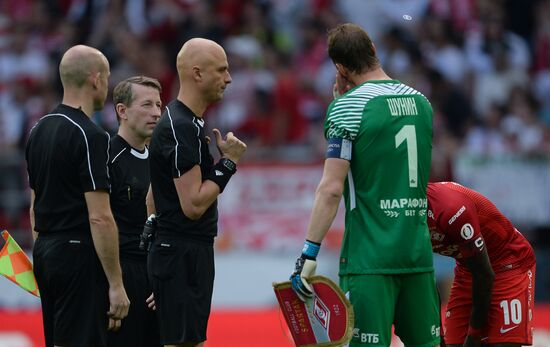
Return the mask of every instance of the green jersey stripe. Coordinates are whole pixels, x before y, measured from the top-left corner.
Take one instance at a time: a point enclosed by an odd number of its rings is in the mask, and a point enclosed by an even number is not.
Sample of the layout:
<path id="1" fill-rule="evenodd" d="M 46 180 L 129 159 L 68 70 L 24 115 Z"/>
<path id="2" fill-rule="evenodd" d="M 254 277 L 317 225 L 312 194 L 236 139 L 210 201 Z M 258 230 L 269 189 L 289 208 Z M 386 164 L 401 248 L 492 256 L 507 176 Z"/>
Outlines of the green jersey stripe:
<path id="1" fill-rule="evenodd" d="M 349 199 L 349 210 L 352 211 L 356 208 L 356 202 L 355 189 L 352 170 L 350 170 L 347 175 L 348 181 L 349 190 L 350 194 Z"/>

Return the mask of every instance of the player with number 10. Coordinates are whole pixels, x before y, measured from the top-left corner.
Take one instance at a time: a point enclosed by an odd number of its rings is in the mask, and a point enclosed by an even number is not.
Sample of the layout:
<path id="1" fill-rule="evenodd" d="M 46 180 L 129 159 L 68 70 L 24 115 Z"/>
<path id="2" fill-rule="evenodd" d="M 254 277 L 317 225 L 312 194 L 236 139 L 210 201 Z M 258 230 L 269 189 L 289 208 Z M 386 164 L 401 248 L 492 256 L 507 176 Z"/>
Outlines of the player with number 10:
<path id="1" fill-rule="evenodd" d="M 445 343 L 451 347 L 488 345 L 492 347 L 516 347 L 532 344 L 532 325 L 534 302 L 536 260 L 534 252 L 528 241 L 498 209 L 491 201 L 478 192 L 453 182 L 428 183 L 428 225 L 430 230 L 433 252 L 456 259 L 453 284 L 445 316 Z"/>

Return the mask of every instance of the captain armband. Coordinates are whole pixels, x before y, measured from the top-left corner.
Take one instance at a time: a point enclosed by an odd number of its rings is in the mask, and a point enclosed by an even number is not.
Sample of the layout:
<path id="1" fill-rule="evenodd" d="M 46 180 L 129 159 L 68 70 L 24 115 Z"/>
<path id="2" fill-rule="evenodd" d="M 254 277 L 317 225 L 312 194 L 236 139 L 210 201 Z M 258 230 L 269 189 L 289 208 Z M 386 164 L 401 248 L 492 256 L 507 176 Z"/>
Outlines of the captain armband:
<path id="1" fill-rule="evenodd" d="M 231 177 L 236 171 L 236 164 L 232 160 L 225 158 L 221 158 L 213 167 L 211 171 L 207 176 L 206 179 L 210 180 L 217 184 L 220 189 L 220 193 L 222 193 L 225 187 L 229 181 Z"/>
<path id="2" fill-rule="evenodd" d="M 352 154 L 352 143 L 350 140 L 342 138 L 329 138 L 327 141 L 327 145 L 326 158 L 336 158 L 340 159 L 351 160 Z"/>

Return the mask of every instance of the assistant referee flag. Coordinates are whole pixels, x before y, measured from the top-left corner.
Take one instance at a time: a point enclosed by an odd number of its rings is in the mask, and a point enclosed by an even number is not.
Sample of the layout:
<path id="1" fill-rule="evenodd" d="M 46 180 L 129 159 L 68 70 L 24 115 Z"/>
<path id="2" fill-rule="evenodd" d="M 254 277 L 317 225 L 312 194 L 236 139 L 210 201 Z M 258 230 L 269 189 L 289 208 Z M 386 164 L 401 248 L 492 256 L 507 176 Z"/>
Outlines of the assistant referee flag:
<path id="1" fill-rule="evenodd" d="M 33 272 L 33 268 L 32 264 L 27 256 L 6 229 L 0 233 L 6 242 L 0 253 L 0 274 L 4 276 L 13 282 L 37 297 L 41 297 L 40 296 L 36 280 Z"/>

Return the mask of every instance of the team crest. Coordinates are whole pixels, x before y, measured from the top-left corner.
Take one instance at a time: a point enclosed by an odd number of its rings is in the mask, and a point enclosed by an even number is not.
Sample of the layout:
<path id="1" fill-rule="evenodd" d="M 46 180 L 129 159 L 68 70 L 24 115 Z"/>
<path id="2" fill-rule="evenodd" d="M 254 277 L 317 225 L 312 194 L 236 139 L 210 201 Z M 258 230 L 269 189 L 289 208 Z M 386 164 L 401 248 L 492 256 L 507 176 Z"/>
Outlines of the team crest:
<path id="1" fill-rule="evenodd" d="M 345 345 L 352 338 L 354 321 L 353 309 L 349 301 L 339 287 L 329 279 L 323 276 L 313 276 L 308 280 L 314 291 L 313 298 L 308 298 L 305 303 L 299 299 L 291 287 L 290 281 L 273 284 L 275 293 L 289 330 L 297 347 L 312 347 L 317 346 L 328 347 Z"/>

